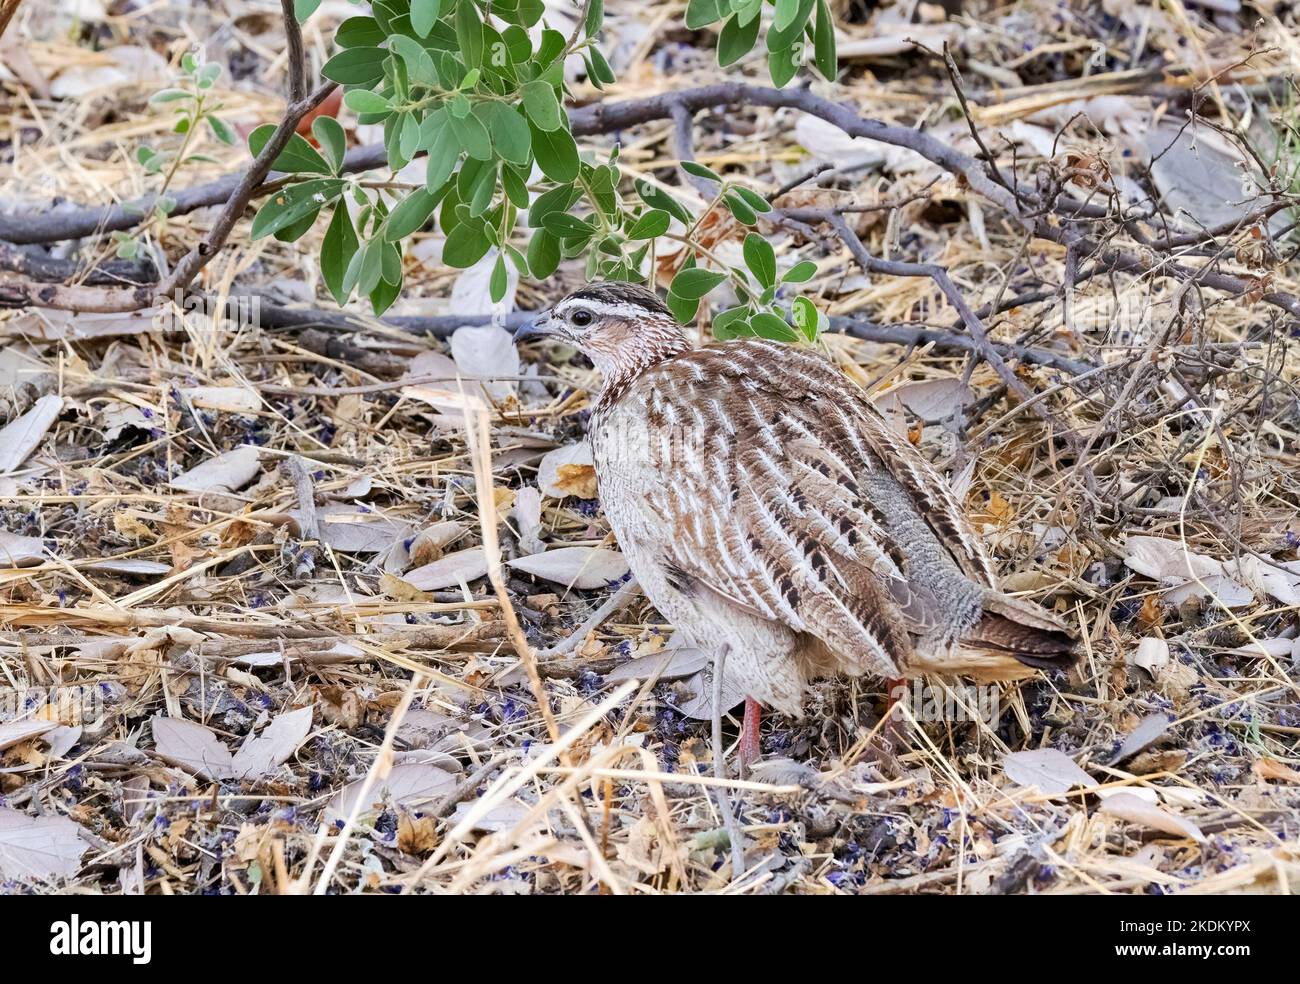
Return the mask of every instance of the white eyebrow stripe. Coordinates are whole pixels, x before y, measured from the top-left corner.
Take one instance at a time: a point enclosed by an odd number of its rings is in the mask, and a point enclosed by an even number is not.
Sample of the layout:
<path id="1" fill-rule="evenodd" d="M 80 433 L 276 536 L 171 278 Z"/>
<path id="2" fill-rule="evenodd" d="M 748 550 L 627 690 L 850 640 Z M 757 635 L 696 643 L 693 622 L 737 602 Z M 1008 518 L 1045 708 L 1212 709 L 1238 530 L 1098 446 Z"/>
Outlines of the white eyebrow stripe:
<path id="1" fill-rule="evenodd" d="M 553 310 L 554 315 L 564 319 L 571 310 L 585 309 L 600 317 L 617 318 L 640 318 L 649 315 L 661 316 L 659 312 L 650 309 L 643 305 L 632 302 L 606 302 L 579 297 L 577 298 L 567 298 L 559 303 Z"/>

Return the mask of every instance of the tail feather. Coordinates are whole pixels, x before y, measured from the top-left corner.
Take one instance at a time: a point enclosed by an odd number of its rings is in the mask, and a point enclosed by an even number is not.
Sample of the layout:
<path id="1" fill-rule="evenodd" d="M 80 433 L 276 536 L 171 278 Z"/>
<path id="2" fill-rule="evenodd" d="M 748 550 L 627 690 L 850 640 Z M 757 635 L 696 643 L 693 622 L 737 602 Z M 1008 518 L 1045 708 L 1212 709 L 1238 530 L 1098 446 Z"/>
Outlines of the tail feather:
<path id="1" fill-rule="evenodd" d="M 1049 612 L 1038 605 L 989 590 L 984 599 L 985 616 L 968 631 L 962 642 L 963 646 L 1004 653 L 1025 666 L 1046 670 L 1067 668 L 1077 660 L 1076 640 L 1072 632 Z"/>

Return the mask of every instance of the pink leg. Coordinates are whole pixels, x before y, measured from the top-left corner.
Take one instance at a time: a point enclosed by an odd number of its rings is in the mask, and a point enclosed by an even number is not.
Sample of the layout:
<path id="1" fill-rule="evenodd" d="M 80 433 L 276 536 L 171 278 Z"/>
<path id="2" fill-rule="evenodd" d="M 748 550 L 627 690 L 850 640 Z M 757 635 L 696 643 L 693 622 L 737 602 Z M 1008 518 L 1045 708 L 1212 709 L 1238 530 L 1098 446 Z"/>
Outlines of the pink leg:
<path id="1" fill-rule="evenodd" d="M 905 690 L 907 682 L 905 678 L 887 678 L 885 682 L 886 706 L 885 715 L 891 715 L 902 694 Z"/>
<path id="2" fill-rule="evenodd" d="M 746 769 L 758 762 L 761 757 L 760 730 L 761 705 L 752 698 L 747 696 L 745 702 L 745 709 L 739 748 L 739 756 L 742 767 Z"/>
<path id="3" fill-rule="evenodd" d="M 901 700 L 905 699 L 907 683 L 906 678 L 891 678 L 885 680 L 886 694 L 885 716 L 887 720 L 884 729 L 884 733 L 890 741 L 901 744 L 904 740 L 905 725 L 902 715 L 895 713 L 897 706 Z"/>

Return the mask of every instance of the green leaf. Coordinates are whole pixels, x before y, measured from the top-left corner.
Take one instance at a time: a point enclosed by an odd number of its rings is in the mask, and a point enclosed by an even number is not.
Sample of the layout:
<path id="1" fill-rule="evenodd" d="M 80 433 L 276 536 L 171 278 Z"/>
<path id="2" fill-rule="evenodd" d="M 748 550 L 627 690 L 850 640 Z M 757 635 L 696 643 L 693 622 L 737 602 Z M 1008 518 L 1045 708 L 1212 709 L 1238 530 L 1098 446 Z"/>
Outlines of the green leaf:
<path id="1" fill-rule="evenodd" d="M 771 211 L 772 207 L 768 201 L 762 196 L 748 188 L 737 186 L 731 190 L 741 198 L 755 211 L 761 213 L 765 213 Z"/>
<path id="2" fill-rule="evenodd" d="M 321 247 L 320 264 L 323 282 L 340 307 L 347 301 L 350 291 L 343 288 L 344 278 L 348 266 L 359 245 L 346 205 L 340 201 L 335 207 Z"/>
<path id="3" fill-rule="evenodd" d="M 504 298 L 508 284 L 508 279 L 504 256 L 498 253 L 490 278 L 490 297 L 493 303 L 498 303 Z"/>
<path id="4" fill-rule="evenodd" d="M 333 170 L 321 156 L 303 137 L 295 133 L 290 138 L 285 147 L 276 158 L 272 166 L 274 170 L 289 173 L 307 173 L 330 174 Z M 264 124 L 253 131 L 249 136 L 248 142 L 250 153 L 255 157 L 260 155 L 276 128 L 273 124 Z"/>
<path id="5" fill-rule="evenodd" d="M 346 19 L 337 28 L 334 39 L 339 46 L 344 48 L 363 47 L 378 47 L 389 37 L 373 17 L 355 16 Z"/>
<path id="6" fill-rule="evenodd" d="M 589 76 L 598 86 L 609 85 L 616 82 L 616 76 L 602 52 L 597 48 L 593 46 L 588 51 L 587 63 Z"/>
<path id="7" fill-rule="evenodd" d="M 402 285 L 400 271 L 396 283 L 391 283 L 385 279 L 376 284 L 369 297 L 374 314 L 377 318 L 387 310 L 400 294 Z"/>
<path id="8" fill-rule="evenodd" d="M 593 37 L 602 27 L 604 15 L 604 7 L 603 0 L 590 0 L 584 24 L 584 37 Z"/>
<path id="9" fill-rule="evenodd" d="M 480 223 L 475 222 L 458 224 L 447 236 L 443 251 L 443 260 L 449 267 L 464 269 L 472 266 L 485 256 L 491 244 Z"/>
<path id="10" fill-rule="evenodd" d="M 661 209 L 652 209 L 640 217 L 626 232 L 627 237 L 632 240 L 646 240 L 653 239 L 664 234 L 670 226 L 670 218 L 669 213 Z"/>
<path id="11" fill-rule="evenodd" d="M 506 253 L 510 260 L 516 268 L 520 276 L 529 277 L 529 268 L 524 254 L 514 247 L 508 244 L 504 247 Z"/>
<path id="12" fill-rule="evenodd" d="M 580 194 L 576 187 L 570 184 L 566 184 L 545 192 L 535 198 L 530 206 L 528 225 L 532 228 L 541 228 L 546 216 L 557 211 L 567 211 L 578 198 Z"/>
<path id="13" fill-rule="evenodd" d="M 399 148 L 401 157 L 408 161 L 412 159 L 418 151 L 420 139 L 420 126 L 413 113 L 402 113 L 399 135 Z"/>
<path id="14" fill-rule="evenodd" d="M 685 300 L 698 300 L 707 294 L 726 279 L 726 274 L 698 268 L 683 269 L 676 275 L 671 285 L 670 292 Z"/>
<path id="15" fill-rule="evenodd" d="M 401 153 L 402 115 L 394 115 L 384 121 L 384 144 L 389 168 L 394 171 L 401 170 L 409 160 Z"/>
<path id="16" fill-rule="evenodd" d="M 343 100 L 345 105 L 357 113 L 366 114 L 385 114 L 392 111 L 392 105 L 389 100 L 379 93 L 366 89 L 353 89 L 346 92 Z"/>
<path id="17" fill-rule="evenodd" d="M 493 102 L 482 105 L 489 133 L 498 156 L 509 162 L 522 165 L 528 163 L 531 157 L 531 132 L 526 121 L 515 108 L 504 103 Z"/>
<path id="18" fill-rule="evenodd" d="M 563 212 L 553 212 L 545 217 L 543 221 L 543 229 L 562 240 L 574 239 L 588 240 L 595 234 L 596 228 L 591 223 Z"/>
<path id="19" fill-rule="evenodd" d="M 321 68 L 321 75 L 332 81 L 347 85 L 372 86 L 384 77 L 384 60 L 388 54 L 386 50 L 378 47 L 358 46 L 340 52 L 328 60 Z"/>
<path id="20" fill-rule="evenodd" d="M 725 0 L 689 0 L 685 15 L 685 23 L 687 28 L 691 30 L 697 30 L 722 19 L 729 7 Z"/>
<path id="21" fill-rule="evenodd" d="M 790 49 L 769 52 L 768 59 L 769 75 L 774 85 L 779 88 L 784 86 L 797 74 L 800 64 L 797 51 Z"/>
<path id="22" fill-rule="evenodd" d="M 462 194 L 462 199 L 468 203 L 469 215 L 476 217 L 482 215 L 491 205 L 497 182 L 497 168 L 493 162 L 470 162 L 480 165 Z M 470 169 L 468 164 L 462 170 L 462 175 Z"/>
<path id="23" fill-rule="evenodd" d="M 827 0 L 818 0 L 814 34 L 814 58 L 818 71 L 827 79 L 833 82 L 836 78 L 838 69 L 835 31 L 833 17 Z"/>
<path id="24" fill-rule="evenodd" d="M 545 29 L 542 33 L 537 52 L 536 62 L 539 68 L 546 69 L 566 50 L 567 41 L 564 35 L 552 29 Z"/>
<path id="25" fill-rule="evenodd" d="M 700 305 L 700 298 L 684 298 L 674 293 L 670 290 L 664 301 L 679 323 L 686 324 L 693 320 Z"/>
<path id="26" fill-rule="evenodd" d="M 553 131 L 561 128 L 565 122 L 561 107 L 551 84 L 540 79 L 525 84 L 521 93 L 523 106 L 531 122 L 538 128 L 545 131 Z"/>
<path id="27" fill-rule="evenodd" d="M 548 132 L 531 125 L 533 150 L 538 165 L 544 174 L 556 182 L 567 183 L 574 181 L 578 176 L 580 163 L 576 143 L 568 131 L 563 128 Z"/>
<path id="28" fill-rule="evenodd" d="M 780 31 L 788 29 L 798 14 L 801 0 L 775 0 L 775 13 L 773 21 L 773 29 Z"/>
<path id="29" fill-rule="evenodd" d="M 440 0 L 411 0 L 410 7 L 410 14 L 411 26 L 419 37 L 426 39 L 439 17 L 441 5 Z"/>
<path id="30" fill-rule="evenodd" d="M 538 230 L 532 237 L 529 243 L 527 254 L 527 264 L 532 278 L 540 280 L 549 277 L 557 269 L 562 257 L 559 241 L 546 230 Z"/>
<path id="31" fill-rule="evenodd" d="M 460 55 L 466 67 L 472 69 L 481 66 L 483 58 L 484 48 L 483 24 L 474 0 L 457 0 L 454 24 Z"/>
<path id="32" fill-rule="evenodd" d="M 402 277 L 402 255 L 400 247 L 396 244 L 384 242 L 381 254 L 381 276 L 383 280 L 391 284 L 400 284 Z"/>
<path id="33" fill-rule="evenodd" d="M 318 8 L 323 0 L 294 0 L 293 8 L 295 18 L 299 24 L 304 23 Z"/>
<path id="34" fill-rule="evenodd" d="M 428 152 L 426 175 L 426 188 L 432 192 L 445 183 L 452 173 L 461 153 L 461 144 L 448 123 L 445 110 L 439 109 L 425 118 L 421 127 L 420 146 Z"/>
<path id="35" fill-rule="evenodd" d="M 218 140 L 227 145 L 233 145 L 236 141 L 236 133 L 220 118 L 210 114 L 206 114 L 205 118 L 213 134 Z"/>
<path id="36" fill-rule="evenodd" d="M 385 239 L 392 242 L 405 238 L 421 228 L 428 220 L 437 204 L 434 194 L 425 188 L 419 188 L 411 193 L 394 207 L 385 223 L 384 230 Z"/>
<path id="37" fill-rule="evenodd" d="M 502 36 L 507 48 L 507 53 L 513 64 L 519 65 L 528 61 L 532 55 L 532 43 L 527 31 L 515 24 L 506 29 Z"/>
<path id="38" fill-rule="evenodd" d="M 809 341 L 815 341 L 822 326 L 824 316 L 810 299 L 801 295 L 794 302 L 792 306 L 792 319 L 795 325 Z"/>
<path id="39" fill-rule="evenodd" d="M 431 53 L 421 43 L 405 35 L 393 35 L 389 40 L 392 51 L 402 59 L 411 83 L 435 88 L 441 82 Z"/>
<path id="40" fill-rule="evenodd" d="M 733 191 L 727 193 L 724 197 L 723 202 L 736 219 L 746 225 L 754 225 L 757 221 L 757 216 L 744 199 Z"/>
<path id="41" fill-rule="evenodd" d="M 359 292 L 364 295 L 369 295 L 375 288 L 382 278 L 382 256 L 383 242 L 378 240 L 371 240 L 362 247 L 359 254 L 359 272 L 357 278 L 356 285 Z"/>
<path id="42" fill-rule="evenodd" d="M 691 161 L 681 161 L 680 165 L 687 173 L 697 177 L 720 183 L 724 180 L 721 175 L 704 165 Z"/>
<path id="43" fill-rule="evenodd" d="M 495 158 L 490 137 L 486 128 L 480 119 L 472 114 L 461 118 L 449 113 L 448 121 L 455 136 L 461 147 L 472 158 L 485 161 Z"/>
<path id="44" fill-rule="evenodd" d="M 634 186 L 638 196 L 649 207 L 662 209 L 667 211 L 685 225 L 690 225 L 692 218 L 690 212 L 672 196 L 657 186 L 643 180 L 637 180 Z"/>
<path id="45" fill-rule="evenodd" d="M 518 9 L 519 23 L 526 27 L 534 27 L 545 14 L 545 8 L 543 0 L 520 0 Z"/>
<path id="46" fill-rule="evenodd" d="M 310 211 L 293 222 L 276 230 L 273 235 L 279 242 L 291 243 L 296 241 L 304 235 L 313 225 L 319 213 L 319 208 Z"/>
<path id="47" fill-rule="evenodd" d="M 714 335 L 718 340 L 727 340 L 735 338 L 749 336 L 753 334 L 747 319 L 749 312 L 748 308 L 741 306 L 719 313 L 713 320 L 711 328 Z"/>
<path id="48" fill-rule="evenodd" d="M 724 24 L 720 33 L 717 49 L 717 58 L 720 66 L 726 67 L 736 62 L 752 49 L 758 37 L 760 18 L 754 18 L 747 24 L 740 24 L 739 14 L 733 14 Z"/>
<path id="49" fill-rule="evenodd" d="M 148 100 L 151 105 L 159 105 L 171 102 L 185 100 L 192 100 L 194 97 L 194 93 L 186 89 L 174 88 L 167 88 L 159 91 L 153 94 Z"/>
<path id="50" fill-rule="evenodd" d="M 798 341 L 798 336 L 792 328 L 781 318 L 768 312 L 761 312 L 750 318 L 750 326 L 754 333 L 760 337 L 776 341 L 789 342 Z"/>
<path id="51" fill-rule="evenodd" d="M 781 281 L 787 283 L 802 283 L 811 279 L 817 272 L 817 265 L 811 261 L 800 261 L 782 276 Z"/>
<path id="52" fill-rule="evenodd" d="M 747 25 L 752 21 L 758 18 L 763 6 L 763 0 L 731 0 L 730 7 L 738 16 L 742 25 Z"/>
<path id="53" fill-rule="evenodd" d="M 526 183 L 530 169 L 522 169 L 507 165 L 502 167 L 500 175 L 501 184 L 507 198 L 520 210 L 525 210 L 530 206 L 531 196 Z"/>
<path id="54" fill-rule="evenodd" d="M 445 104 L 448 111 L 451 116 L 458 119 L 463 119 L 469 116 L 473 109 L 473 105 L 464 93 L 459 91 L 452 94 L 450 98 Z"/>
<path id="55" fill-rule="evenodd" d="M 791 51 L 802 35 L 805 27 L 813 11 L 815 0 L 798 0 L 797 7 L 793 15 L 783 27 L 776 24 L 768 31 L 766 43 L 767 49 L 770 53 Z"/>
<path id="56" fill-rule="evenodd" d="M 328 178 L 311 180 L 287 187 L 273 194 L 263 205 L 254 218 L 250 237 L 255 240 L 288 227 L 341 196 L 345 184 L 341 179 Z"/>
<path id="57" fill-rule="evenodd" d="M 746 264 L 760 284 L 765 288 L 775 285 L 777 275 L 775 254 L 772 246 L 765 238 L 755 233 L 749 233 L 744 240 L 743 253 Z"/>
<path id="58" fill-rule="evenodd" d="M 346 154 L 346 135 L 342 125 L 335 118 L 328 116 L 319 116 L 312 123 L 312 133 L 320 147 L 322 153 L 328 161 L 332 171 L 337 174 L 341 170 Z"/>

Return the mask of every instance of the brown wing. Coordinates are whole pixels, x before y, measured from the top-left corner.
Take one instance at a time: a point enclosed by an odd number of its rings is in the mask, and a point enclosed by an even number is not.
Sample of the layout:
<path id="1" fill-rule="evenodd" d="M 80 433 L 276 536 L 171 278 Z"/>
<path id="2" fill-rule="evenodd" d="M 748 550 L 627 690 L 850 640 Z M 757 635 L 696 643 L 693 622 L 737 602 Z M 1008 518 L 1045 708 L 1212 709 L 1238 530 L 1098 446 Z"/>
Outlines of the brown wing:
<path id="1" fill-rule="evenodd" d="M 664 450 L 660 471 L 675 478 L 650 494 L 647 505 L 672 521 L 679 534 L 666 548 L 669 562 L 685 577 L 756 613 L 822 639 L 853 670 L 896 676 L 912 654 L 912 635 L 933 635 L 951 615 L 951 600 L 942 596 L 952 583 L 970 588 L 958 600 L 971 610 L 965 622 L 978 618 L 979 589 L 961 574 L 968 568 L 983 581 L 993 576 L 978 541 L 933 471 L 906 442 L 897 442 L 860 392 L 818 356 L 774 343 L 748 341 L 680 356 L 647 373 L 635 384 L 650 427 L 659 433 L 649 443 Z M 930 577 L 916 575 L 921 565 L 938 563 L 942 569 Z M 951 539 L 959 556 L 950 556 L 943 540 Z"/>

